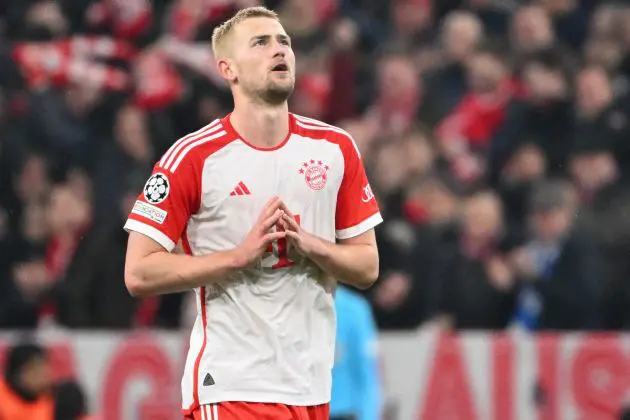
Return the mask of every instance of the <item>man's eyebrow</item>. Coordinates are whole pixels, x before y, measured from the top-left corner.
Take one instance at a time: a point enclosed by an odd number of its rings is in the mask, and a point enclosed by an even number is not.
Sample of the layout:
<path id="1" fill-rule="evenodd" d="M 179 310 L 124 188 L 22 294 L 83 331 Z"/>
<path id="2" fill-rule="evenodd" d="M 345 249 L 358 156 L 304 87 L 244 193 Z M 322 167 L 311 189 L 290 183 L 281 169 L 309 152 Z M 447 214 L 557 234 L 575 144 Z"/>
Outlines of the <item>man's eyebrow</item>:
<path id="1" fill-rule="evenodd" d="M 270 38 L 270 35 L 256 35 L 252 37 L 251 37 L 250 41 L 261 40 L 266 40 Z"/>
<path id="2" fill-rule="evenodd" d="M 263 40 L 267 40 L 271 38 L 271 35 L 256 35 L 251 38 L 250 41 Z M 291 39 L 288 35 L 284 34 L 280 34 L 276 35 L 276 37 L 281 40 L 290 41 Z"/>

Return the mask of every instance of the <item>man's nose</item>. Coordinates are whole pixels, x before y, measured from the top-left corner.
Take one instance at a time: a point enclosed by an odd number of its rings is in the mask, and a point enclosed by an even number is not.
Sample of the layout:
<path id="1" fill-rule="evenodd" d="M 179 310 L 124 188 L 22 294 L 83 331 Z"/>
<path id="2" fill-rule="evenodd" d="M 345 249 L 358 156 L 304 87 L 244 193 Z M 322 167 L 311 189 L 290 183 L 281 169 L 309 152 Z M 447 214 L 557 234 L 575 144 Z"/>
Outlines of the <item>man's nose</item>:
<path id="1" fill-rule="evenodd" d="M 274 58 L 279 56 L 280 57 L 284 57 L 286 53 L 285 50 L 285 46 L 282 44 L 277 40 L 275 40 L 273 46 L 274 54 Z"/>

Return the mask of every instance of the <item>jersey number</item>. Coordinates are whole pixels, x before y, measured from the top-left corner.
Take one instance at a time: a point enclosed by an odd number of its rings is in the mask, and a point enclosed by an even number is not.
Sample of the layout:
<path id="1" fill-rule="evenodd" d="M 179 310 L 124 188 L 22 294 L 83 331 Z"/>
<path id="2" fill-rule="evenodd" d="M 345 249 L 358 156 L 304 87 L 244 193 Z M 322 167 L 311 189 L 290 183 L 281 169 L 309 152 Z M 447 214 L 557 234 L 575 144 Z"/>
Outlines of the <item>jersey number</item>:
<path id="1" fill-rule="evenodd" d="M 287 242 L 285 238 L 281 238 L 276 241 L 276 245 L 278 262 L 272 265 L 271 268 L 275 269 L 287 267 L 294 265 L 294 262 L 288 258 L 288 246 Z M 274 251 L 273 244 L 270 243 L 267 248 L 266 252 L 273 253 Z M 295 219 L 299 226 L 300 223 L 300 216 L 295 214 Z"/>

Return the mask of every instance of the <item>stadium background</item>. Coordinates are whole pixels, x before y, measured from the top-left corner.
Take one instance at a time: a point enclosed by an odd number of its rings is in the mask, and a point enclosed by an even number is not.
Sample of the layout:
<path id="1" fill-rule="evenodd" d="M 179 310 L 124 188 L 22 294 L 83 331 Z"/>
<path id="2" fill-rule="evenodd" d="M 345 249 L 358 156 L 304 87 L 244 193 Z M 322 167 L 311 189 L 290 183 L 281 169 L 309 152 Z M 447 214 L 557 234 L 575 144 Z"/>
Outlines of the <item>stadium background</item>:
<path id="1" fill-rule="evenodd" d="M 296 49 L 298 78 L 291 105 L 294 112 L 341 126 L 355 136 L 386 221 L 377 231 L 381 252 L 381 279 L 366 295 L 379 329 L 385 419 L 493 419 L 498 420 L 617 419 L 630 394 L 630 342 L 624 332 L 630 325 L 630 214 L 630 138 L 628 90 L 630 71 L 630 8 L 623 2 L 564 0 L 277 0 L 264 3 L 278 11 Z M 141 189 L 154 160 L 177 138 L 224 114 L 231 108 L 230 95 L 215 73 L 209 43 L 212 27 L 237 8 L 259 3 L 255 0 L 11 0 L 0 3 L 0 329 L 0 355 L 20 337 L 33 334 L 50 348 L 55 376 L 75 376 L 86 389 L 93 408 L 105 419 L 177 419 L 180 375 L 193 308 L 186 294 L 136 301 L 127 295 L 122 280 L 126 235 L 121 229 L 124 215 Z"/>

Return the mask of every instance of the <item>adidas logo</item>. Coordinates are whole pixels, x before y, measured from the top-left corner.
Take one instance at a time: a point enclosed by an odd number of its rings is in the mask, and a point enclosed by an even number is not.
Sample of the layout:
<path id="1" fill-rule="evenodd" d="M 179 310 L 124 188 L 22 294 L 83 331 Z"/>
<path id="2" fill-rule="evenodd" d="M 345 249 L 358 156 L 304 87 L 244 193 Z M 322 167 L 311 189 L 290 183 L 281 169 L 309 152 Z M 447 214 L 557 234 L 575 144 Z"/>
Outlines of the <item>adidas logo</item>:
<path id="1" fill-rule="evenodd" d="M 211 374 L 209 373 L 207 373 L 205 377 L 203 382 L 203 386 L 210 386 L 215 385 L 215 382 Z"/>
<path id="2" fill-rule="evenodd" d="M 236 196 L 251 195 L 251 193 L 247 187 L 243 182 L 239 182 L 237 186 L 235 188 L 230 194 L 230 196 Z"/>

